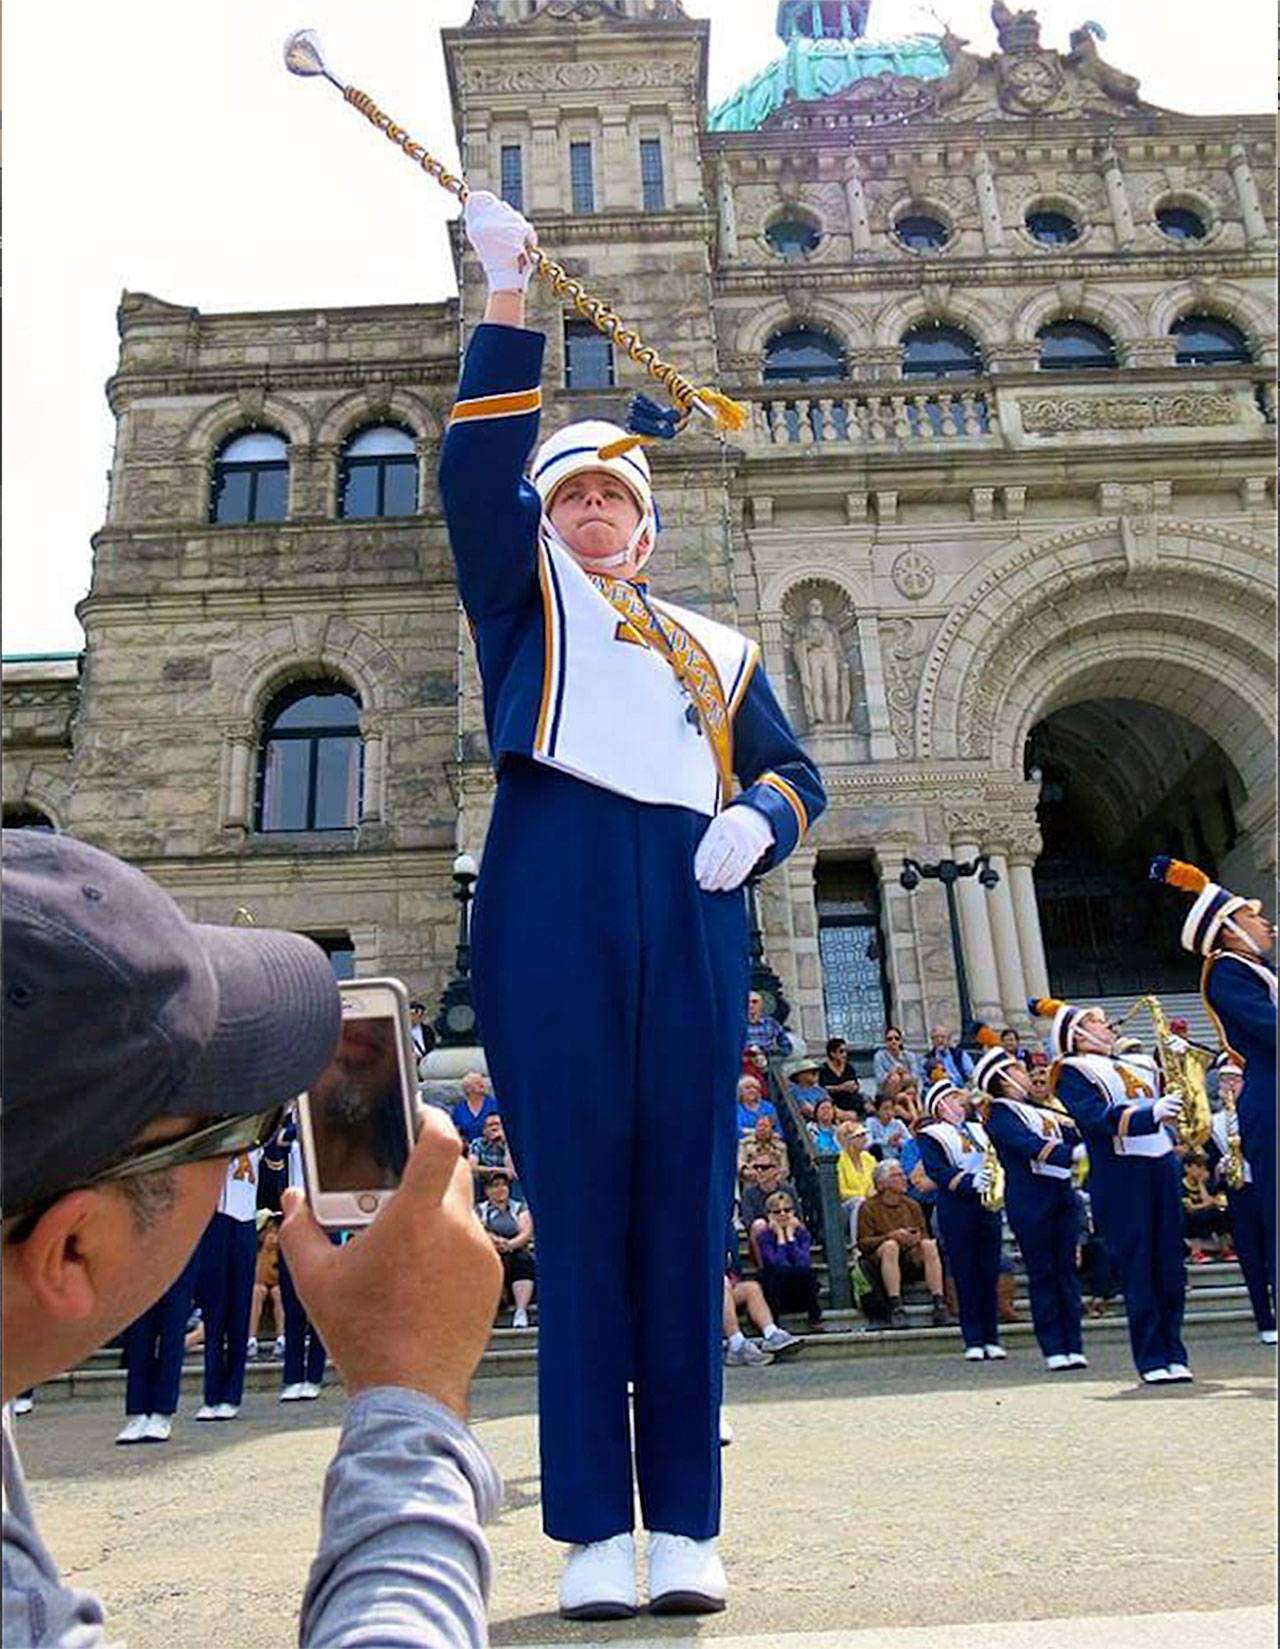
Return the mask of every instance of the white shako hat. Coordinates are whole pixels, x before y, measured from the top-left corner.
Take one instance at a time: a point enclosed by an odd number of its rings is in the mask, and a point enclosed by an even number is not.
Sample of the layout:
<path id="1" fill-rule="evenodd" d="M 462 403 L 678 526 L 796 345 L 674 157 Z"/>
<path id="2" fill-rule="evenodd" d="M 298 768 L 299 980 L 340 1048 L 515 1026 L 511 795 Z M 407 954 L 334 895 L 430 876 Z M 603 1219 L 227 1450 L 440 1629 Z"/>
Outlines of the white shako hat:
<path id="1" fill-rule="evenodd" d="M 935 1116 L 938 1102 L 944 1098 L 953 1095 L 963 1102 L 967 1098 L 964 1089 L 960 1088 L 949 1078 L 944 1075 L 933 1081 L 926 1090 L 923 1096 L 924 1109 L 928 1115 Z"/>
<path id="2" fill-rule="evenodd" d="M 640 560 L 641 567 L 652 553 L 659 526 L 647 456 L 632 434 L 615 424 L 602 420 L 584 420 L 567 425 L 543 441 L 534 457 L 529 476 L 542 502 L 544 522 L 549 526 L 549 510 L 554 493 L 569 477 L 587 471 L 605 471 L 624 483 L 635 499 L 642 517 L 619 561 L 628 558 L 647 535 L 648 541 Z M 627 450 L 602 457 L 614 445 L 625 445 Z"/>
<path id="3" fill-rule="evenodd" d="M 1021 1062 L 1015 1056 L 999 1045 L 992 1047 L 988 1047 L 975 1063 L 971 1078 L 973 1085 L 989 1097 L 994 1097 L 992 1084 L 999 1073 Z"/>
<path id="4" fill-rule="evenodd" d="M 1260 901 L 1233 894 L 1213 881 L 1197 867 L 1161 854 L 1155 858 L 1150 869 L 1151 879 L 1197 895 L 1184 921 L 1180 937 L 1183 948 L 1193 953 L 1207 956 L 1217 949 L 1221 927 L 1225 925 L 1239 933 L 1230 919 L 1241 908 L 1257 915 L 1262 910 Z"/>

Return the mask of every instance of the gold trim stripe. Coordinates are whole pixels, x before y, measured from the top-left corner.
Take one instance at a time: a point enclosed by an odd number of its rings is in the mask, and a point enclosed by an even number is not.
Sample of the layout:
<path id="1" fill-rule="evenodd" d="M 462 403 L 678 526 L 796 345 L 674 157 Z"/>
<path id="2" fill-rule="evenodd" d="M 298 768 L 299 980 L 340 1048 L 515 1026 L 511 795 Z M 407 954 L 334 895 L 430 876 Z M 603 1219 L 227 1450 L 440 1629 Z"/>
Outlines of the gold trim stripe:
<path id="1" fill-rule="evenodd" d="M 547 722 L 553 694 L 553 686 L 557 671 L 558 660 L 556 652 L 556 626 L 553 594 L 549 586 L 548 551 L 540 545 L 538 551 L 538 572 L 544 619 L 544 654 L 542 694 L 535 736 L 535 751 L 544 755 Z"/>
<path id="2" fill-rule="evenodd" d="M 770 770 L 760 776 L 759 782 L 774 788 L 791 806 L 796 815 L 799 825 L 800 833 L 803 837 L 808 827 L 807 812 L 798 794 L 790 784 L 779 775 Z"/>
<path id="3" fill-rule="evenodd" d="M 450 423 L 475 419 L 498 418 L 518 416 L 539 411 L 542 404 L 542 394 L 540 386 L 529 390 L 458 401 L 452 410 Z"/>

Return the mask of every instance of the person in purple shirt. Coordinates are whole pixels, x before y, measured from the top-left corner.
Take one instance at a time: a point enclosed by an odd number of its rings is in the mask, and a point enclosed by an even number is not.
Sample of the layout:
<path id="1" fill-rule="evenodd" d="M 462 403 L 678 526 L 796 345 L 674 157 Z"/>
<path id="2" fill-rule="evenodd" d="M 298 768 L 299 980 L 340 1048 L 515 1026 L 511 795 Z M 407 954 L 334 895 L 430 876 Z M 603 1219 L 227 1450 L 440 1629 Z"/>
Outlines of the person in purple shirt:
<path id="1" fill-rule="evenodd" d="M 779 1190 L 770 1196 L 766 1204 L 767 1224 L 758 1231 L 756 1239 L 761 1271 L 761 1285 L 776 1320 L 784 1311 L 804 1310 L 810 1331 L 816 1331 L 821 1324 L 823 1315 L 819 1299 L 818 1280 L 811 1263 L 811 1238 L 806 1226 L 797 1217 L 793 1198 Z"/>

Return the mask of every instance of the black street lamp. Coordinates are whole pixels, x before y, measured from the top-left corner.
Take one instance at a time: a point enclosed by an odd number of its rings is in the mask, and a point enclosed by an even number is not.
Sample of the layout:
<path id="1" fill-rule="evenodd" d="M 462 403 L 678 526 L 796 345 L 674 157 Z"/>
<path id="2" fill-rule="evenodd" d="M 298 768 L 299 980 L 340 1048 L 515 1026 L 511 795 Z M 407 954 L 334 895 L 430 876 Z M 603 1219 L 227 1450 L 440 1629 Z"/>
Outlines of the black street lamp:
<path id="1" fill-rule="evenodd" d="M 438 1045 L 448 1047 L 471 1046 L 474 1041 L 476 1016 L 471 994 L 469 924 L 470 907 L 478 872 L 476 862 L 469 854 L 463 853 L 455 859 L 451 875 L 455 885 L 454 897 L 459 905 L 459 921 L 454 974 L 441 994 L 439 1010 L 434 1023 Z"/>
<path id="2" fill-rule="evenodd" d="M 922 878 L 939 880 L 945 889 L 960 1008 L 962 1042 L 972 1042 L 977 1028 L 971 1005 L 961 939 L 955 888 L 956 881 L 976 874 L 981 885 L 989 890 L 999 883 L 999 873 L 992 868 L 988 854 L 979 854 L 974 860 L 961 863 L 947 857 L 934 864 L 926 865 L 911 857 L 904 857 L 903 868 L 899 876 L 900 885 L 909 893 L 918 886 Z"/>
<path id="3" fill-rule="evenodd" d="M 791 1007 L 783 994 L 782 981 L 765 959 L 763 935 L 759 917 L 756 891 L 760 878 L 753 874 L 746 882 L 749 923 L 750 990 L 761 995 L 763 1013 L 785 1027 Z"/>

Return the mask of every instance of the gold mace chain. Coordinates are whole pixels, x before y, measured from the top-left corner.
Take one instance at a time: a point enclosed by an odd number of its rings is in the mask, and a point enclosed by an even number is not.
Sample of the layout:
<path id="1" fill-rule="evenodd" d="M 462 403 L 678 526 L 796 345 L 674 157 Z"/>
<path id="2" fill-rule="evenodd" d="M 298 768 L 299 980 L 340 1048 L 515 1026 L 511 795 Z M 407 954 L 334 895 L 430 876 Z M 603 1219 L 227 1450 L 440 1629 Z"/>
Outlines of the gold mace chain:
<path id="1" fill-rule="evenodd" d="M 687 418 L 700 399 L 698 388 L 669 362 L 664 361 L 653 347 L 644 343 L 634 328 L 628 327 L 607 301 L 589 294 L 583 284 L 531 243 L 526 249 L 537 273 L 550 285 L 557 296 L 570 299 L 576 312 L 588 320 L 662 385 Z M 452 173 L 374 103 L 367 93 L 351 85 L 343 89 L 343 97 L 424 171 L 465 205 L 471 189 L 464 178 Z"/>

